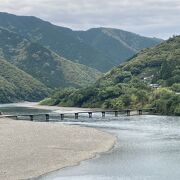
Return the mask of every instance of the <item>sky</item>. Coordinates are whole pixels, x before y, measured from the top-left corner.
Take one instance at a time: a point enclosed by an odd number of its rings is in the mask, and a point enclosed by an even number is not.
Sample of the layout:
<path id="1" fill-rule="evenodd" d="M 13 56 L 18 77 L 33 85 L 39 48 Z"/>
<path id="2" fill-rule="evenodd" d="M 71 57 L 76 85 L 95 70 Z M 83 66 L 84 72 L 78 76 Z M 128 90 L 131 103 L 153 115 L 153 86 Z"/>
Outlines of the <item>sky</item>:
<path id="1" fill-rule="evenodd" d="M 0 12 L 6 12 L 18 15 L 22 15 L 35 16 L 47 21 L 49 21 L 54 24 L 71 28 L 75 30 L 86 30 L 90 28 L 99 27 L 108 27 L 121 29 L 136 33 L 142 35 L 150 37 L 157 37 L 165 39 L 180 34 L 180 0 L 0 0 Z"/>

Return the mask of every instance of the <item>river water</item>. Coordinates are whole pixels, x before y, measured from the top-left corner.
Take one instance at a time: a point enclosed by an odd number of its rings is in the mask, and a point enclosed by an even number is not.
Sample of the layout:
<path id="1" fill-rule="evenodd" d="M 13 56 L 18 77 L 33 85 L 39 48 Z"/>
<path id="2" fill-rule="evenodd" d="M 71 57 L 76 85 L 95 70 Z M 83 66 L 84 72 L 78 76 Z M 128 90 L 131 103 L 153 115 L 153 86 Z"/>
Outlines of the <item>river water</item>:
<path id="1" fill-rule="evenodd" d="M 113 114 L 109 114 L 103 119 L 101 118 L 101 114 L 94 114 L 93 118 L 89 119 L 87 115 L 83 115 L 76 121 L 72 118 L 65 119 L 63 123 L 85 126 L 98 128 L 100 130 L 109 132 L 117 136 L 117 143 L 112 151 L 101 155 L 94 159 L 85 161 L 77 166 L 65 168 L 36 179 L 47 180 L 179 180 L 180 178 L 180 117 L 156 116 L 143 115 L 141 116 L 133 116 L 129 117 L 121 115 L 115 118 Z M 29 109 L 21 107 L 15 107 L 28 113 Z M 30 109 L 31 113 L 34 110 Z"/>

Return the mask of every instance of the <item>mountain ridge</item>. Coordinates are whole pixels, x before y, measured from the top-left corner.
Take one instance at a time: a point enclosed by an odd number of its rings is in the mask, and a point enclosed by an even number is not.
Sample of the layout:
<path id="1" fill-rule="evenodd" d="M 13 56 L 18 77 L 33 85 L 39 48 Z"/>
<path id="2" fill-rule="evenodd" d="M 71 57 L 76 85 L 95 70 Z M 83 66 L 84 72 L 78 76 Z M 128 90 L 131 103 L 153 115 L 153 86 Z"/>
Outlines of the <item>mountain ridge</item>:
<path id="1" fill-rule="evenodd" d="M 128 32 L 116 29 L 103 28 L 93 29 L 83 32 L 74 31 L 68 28 L 55 25 L 51 23 L 32 16 L 20 16 L 4 13 L 0 13 L 0 59 L 4 59 L 8 63 L 7 68 L 10 64 L 13 66 L 11 74 L 24 74 L 24 76 L 39 87 L 42 94 L 39 95 L 33 91 L 27 91 L 32 88 L 30 86 L 26 90 L 26 86 L 27 81 L 19 76 L 19 81 L 24 82 L 20 85 L 22 88 L 22 92 L 27 92 L 27 96 L 32 97 L 35 95 L 37 99 L 44 98 L 44 94 L 48 94 L 49 88 L 52 89 L 70 87 L 81 88 L 79 87 L 89 86 L 94 83 L 97 79 L 101 77 L 102 73 L 122 62 L 129 57 L 135 54 L 135 52 L 147 46 L 151 46 L 161 42 L 150 38 L 142 37 L 133 33 Z M 2 83 L 7 91 L 9 86 L 12 85 L 13 89 L 10 93 L 11 100 L 19 100 L 15 93 L 20 88 L 15 86 L 2 76 L 1 77 Z M 25 95 L 19 95 L 21 101 L 23 98 L 27 99 Z M 8 96 L 6 96 L 8 101 L 9 103 Z"/>
<path id="2" fill-rule="evenodd" d="M 101 73 L 94 69 L 72 62 L 61 57 L 52 51 L 46 48 L 39 44 L 28 40 L 11 31 L 0 28 L 0 57 L 5 59 L 12 64 L 16 66 L 20 69 L 24 71 L 40 81 L 48 87 L 53 88 L 72 86 L 78 87 L 89 84 L 93 83 L 97 78 L 101 76 Z M 67 74 L 74 74 L 67 79 L 66 79 Z M 68 70 L 68 65 L 74 68 Z M 83 73 L 87 75 L 84 77 L 80 75 Z"/>
<path id="3" fill-rule="evenodd" d="M 17 101 L 31 101 L 40 100 L 48 95 L 50 91 L 45 85 L 38 81 L 28 74 L 19 69 L 13 65 L 7 62 L 7 61 L 0 58 L 0 85 L 1 83 L 0 90 L 0 103 L 14 102 Z"/>
<path id="4" fill-rule="evenodd" d="M 111 68 L 119 64 L 132 56 L 137 52 L 131 49 L 143 40 L 144 42 L 140 48 L 141 49 L 147 47 L 152 46 L 161 42 L 162 40 L 157 41 L 153 38 L 146 38 L 136 34 L 117 29 L 113 29 L 113 33 L 115 33 L 118 38 L 121 33 L 126 37 L 123 41 L 121 36 L 121 42 L 113 38 L 108 35 L 101 32 L 101 28 L 98 28 L 99 32 L 93 32 L 93 37 L 91 38 L 92 34 L 91 33 L 95 29 L 91 29 L 87 31 L 73 31 L 72 29 L 58 26 L 48 22 L 32 16 L 15 16 L 11 14 L 0 13 L 0 26 L 11 30 L 15 32 L 20 34 L 31 41 L 36 42 L 50 49 L 55 52 L 59 55 L 74 62 L 78 63 L 83 64 L 96 69 L 103 72 L 107 71 Z M 93 43 L 89 42 L 89 36 L 92 40 L 94 39 L 99 42 Z M 132 39 L 128 45 L 127 42 L 131 39 Z M 131 44 L 135 45 L 131 48 Z M 105 29 L 108 31 L 109 27 Z M 99 38 L 98 40 L 97 35 Z"/>

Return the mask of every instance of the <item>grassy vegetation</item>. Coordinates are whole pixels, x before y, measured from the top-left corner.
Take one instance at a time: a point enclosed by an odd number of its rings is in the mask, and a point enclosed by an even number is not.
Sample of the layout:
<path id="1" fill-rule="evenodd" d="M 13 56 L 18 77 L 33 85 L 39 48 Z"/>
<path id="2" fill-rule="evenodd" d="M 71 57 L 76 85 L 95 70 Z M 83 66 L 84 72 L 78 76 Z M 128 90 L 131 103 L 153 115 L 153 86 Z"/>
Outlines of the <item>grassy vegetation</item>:
<path id="1" fill-rule="evenodd" d="M 172 38 L 165 42 L 155 47 L 146 49 L 142 51 L 129 60 L 124 64 L 111 70 L 110 72 L 106 73 L 106 75 L 97 81 L 95 85 L 85 88 L 77 90 L 66 90 L 58 91 L 48 98 L 43 103 L 51 105 L 70 106 L 89 107 L 98 107 L 118 109 L 120 110 L 126 108 L 134 108 L 147 107 L 156 108 L 158 112 L 162 114 L 173 115 L 180 115 L 180 36 Z"/>

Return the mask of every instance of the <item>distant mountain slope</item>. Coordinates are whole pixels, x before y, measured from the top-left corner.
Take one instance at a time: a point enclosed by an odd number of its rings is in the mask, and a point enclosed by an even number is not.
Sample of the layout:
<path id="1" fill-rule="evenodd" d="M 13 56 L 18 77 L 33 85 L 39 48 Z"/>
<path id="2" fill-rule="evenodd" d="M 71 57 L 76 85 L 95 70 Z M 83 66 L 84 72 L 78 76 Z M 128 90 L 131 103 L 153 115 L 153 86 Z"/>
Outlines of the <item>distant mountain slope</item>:
<path id="1" fill-rule="evenodd" d="M 48 104 L 56 104 L 67 106 L 95 107 L 101 107 L 119 109 L 131 108 L 152 107 L 157 109 L 157 112 L 164 114 L 173 114 L 180 115 L 180 36 L 170 38 L 170 39 L 154 47 L 145 49 L 140 52 L 127 62 L 109 71 L 106 75 L 96 82 L 96 84 L 88 88 L 84 88 L 74 92 L 67 92 L 68 96 L 63 94 L 66 92 L 59 92 L 55 94 L 49 99 L 45 101 Z"/>
<path id="2" fill-rule="evenodd" d="M 52 51 L 48 49 L 37 43 L 33 43 L 27 39 L 23 38 L 17 34 L 8 30 L 0 28 L 0 56 L 19 68 L 32 76 L 40 81 L 47 86 L 51 88 L 55 88 L 73 86 L 75 87 L 86 86 L 95 82 L 102 74 L 96 70 L 80 64 L 74 63 L 63 58 L 58 55 Z"/>
<path id="3" fill-rule="evenodd" d="M 42 20 L 34 17 L 17 16 L 5 13 L 0 13 L 0 27 L 3 27 L 20 34 L 26 38 L 38 43 L 52 50 L 58 54 L 72 61 L 92 67 L 104 72 L 117 65 L 133 55 L 138 51 L 143 48 L 152 46 L 161 42 L 161 40 L 152 38 L 147 38 L 139 36 L 135 34 L 124 31 L 114 29 L 102 28 L 96 29 L 92 29 L 88 31 L 73 31 L 70 29 L 53 25 L 48 22 Z"/>
<path id="4" fill-rule="evenodd" d="M 120 72 L 129 72 L 134 76 L 142 80 L 143 79 L 149 82 L 150 83 L 157 83 L 161 85 L 162 86 L 170 86 L 175 83 L 180 83 L 180 36 L 176 36 L 154 47 L 145 49 L 140 52 L 127 62 L 115 68 L 104 76 L 101 81 L 105 80 L 105 82 L 108 78 L 111 82 L 115 82 L 121 74 Z"/>
<path id="5" fill-rule="evenodd" d="M 20 70 L 16 67 L 12 65 L 6 61 L 0 58 L 0 103 L 4 103 L 18 101 L 24 100 L 25 101 L 35 101 L 40 100 L 48 95 L 48 89 L 41 83 L 29 75 L 24 72 Z"/>
<path id="6" fill-rule="evenodd" d="M 78 39 L 71 29 L 60 27 L 53 25 L 48 22 L 39 19 L 34 17 L 18 16 L 13 15 L 5 13 L 0 13 L 0 27 L 3 27 L 22 35 L 26 38 L 38 43 L 52 50 L 62 56 L 75 62 L 83 64 L 94 68 L 104 70 L 102 69 L 107 69 L 112 66 L 112 64 L 104 54 L 102 54 L 87 44 Z M 98 67 L 100 68 L 95 68 Z"/>
<path id="7" fill-rule="evenodd" d="M 78 34 L 81 39 L 88 44 L 89 44 L 100 52 L 107 55 L 114 65 L 118 65 L 123 62 L 127 59 L 131 57 L 139 51 L 147 47 L 150 47 L 160 43 L 162 40 L 154 38 L 149 38 L 140 36 L 136 34 L 121 30 L 117 29 L 107 28 L 95 28 L 87 31 L 79 31 Z"/>

